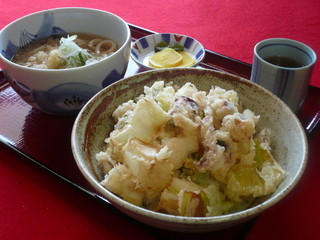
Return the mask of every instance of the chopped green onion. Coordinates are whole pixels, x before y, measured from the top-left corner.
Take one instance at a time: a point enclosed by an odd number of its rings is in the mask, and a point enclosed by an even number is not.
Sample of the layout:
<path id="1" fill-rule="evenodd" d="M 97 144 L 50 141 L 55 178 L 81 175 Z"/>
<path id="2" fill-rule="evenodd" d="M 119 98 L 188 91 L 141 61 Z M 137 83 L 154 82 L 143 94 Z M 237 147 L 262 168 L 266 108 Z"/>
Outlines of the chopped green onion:
<path id="1" fill-rule="evenodd" d="M 87 60 L 93 57 L 92 55 L 88 53 L 86 49 L 83 49 L 78 46 L 74 41 L 77 37 L 77 35 L 72 35 L 74 36 L 69 36 L 66 38 L 62 37 L 60 40 L 60 45 L 58 49 L 59 58 L 60 57 L 66 61 L 67 68 L 68 67 L 74 67 L 83 66 L 85 65 Z"/>
<path id="2" fill-rule="evenodd" d="M 80 51 L 78 55 L 81 63 L 81 65 L 85 65 L 85 62 L 83 57 Z"/>

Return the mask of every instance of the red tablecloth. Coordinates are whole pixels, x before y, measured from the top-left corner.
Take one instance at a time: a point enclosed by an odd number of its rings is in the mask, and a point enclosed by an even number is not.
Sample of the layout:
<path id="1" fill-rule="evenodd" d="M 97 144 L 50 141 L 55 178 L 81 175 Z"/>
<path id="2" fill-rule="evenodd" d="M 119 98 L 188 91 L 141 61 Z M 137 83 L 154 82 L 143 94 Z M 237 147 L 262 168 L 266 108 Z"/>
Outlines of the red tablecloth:
<path id="1" fill-rule="evenodd" d="M 291 38 L 305 43 L 312 47 L 320 55 L 320 2 L 316 0 L 293 0 L 289 1 L 283 0 L 257 0 L 253 1 L 243 0 L 184 0 L 180 1 L 174 0 L 141 0 L 137 1 L 129 0 L 116 0 L 112 1 L 102 0 L 57 0 L 53 1 L 37 0 L 1 0 L 0 19 L 0 29 L 10 22 L 29 13 L 46 9 L 60 7 L 85 7 L 96 8 L 112 12 L 120 16 L 129 23 L 158 32 L 173 32 L 191 36 L 201 41 L 206 48 L 213 51 L 252 64 L 253 48 L 256 43 L 264 39 L 276 37 Z M 315 67 L 311 85 L 320 87 L 320 62 Z"/>
<path id="2" fill-rule="evenodd" d="M 136 1 L 130 0 L 109 1 L 103 0 L 61 0 L 49 1 L 39 0 L 35 1 L 27 0 L 0 0 L 0 29 L 10 22 L 24 15 L 49 8 L 74 6 L 96 8 L 112 12 L 120 16 L 129 23 L 158 32 L 174 32 L 191 36 L 202 42 L 207 49 L 248 63 L 252 62 L 252 53 L 255 43 L 265 38 L 278 37 L 290 38 L 301 41 L 311 46 L 316 52 L 320 54 L 320 16 L 320 2 L 316 0 L 293 0 L 289 1 L 273 0 L 266 1 L 260 0 L 251 1 L 239 0 L 235 1 L 229 0 L 161 0 Z M 107 207 L 98 203 L 59 179 L 36 167 L 28 161 L 0 145 L 0 239 L 4 240 L 15 239 L 125 239 L 129 238 L 152 239 L 163 238 L 163 235 L 158 235 L 149 229 L 111 209 L 105 214 Z M 318 152 L 320 137 L 318 133 L 312 141 L 309 163 L 305 176 L 294 191 L 282 202 L 259 217 L 248 234 L 246 239 L 316 239 L 320 234 L 320 206 L 320 178 L 316 175 L 320 168 Z M 320 63 L 315 68 L 311 82 L 313 86 L 320 87 Z M 320 109 L 319 97 L 317 102 L 313 103 Z"/>

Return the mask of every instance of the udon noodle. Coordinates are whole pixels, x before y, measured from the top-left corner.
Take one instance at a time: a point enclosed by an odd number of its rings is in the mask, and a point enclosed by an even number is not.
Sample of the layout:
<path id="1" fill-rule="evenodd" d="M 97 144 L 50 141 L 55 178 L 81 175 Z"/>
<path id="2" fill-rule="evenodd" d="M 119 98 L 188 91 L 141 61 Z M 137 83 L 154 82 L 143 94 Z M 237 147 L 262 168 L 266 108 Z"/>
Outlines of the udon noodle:
<path id="1" fill-rule="evenodd" d="M 37 40 L 20 49 L 13 58 L 12 61 L 20 65 L 33 68 L 46 69 L 60 69 L 76 67 L 87 65 L 103 59 L 111 55 L 118 50 L 118 44 L 114 41 L 97 35 L 80 33 L 75 33 L 70 35 L 57 35 L 42 39 Z"/>

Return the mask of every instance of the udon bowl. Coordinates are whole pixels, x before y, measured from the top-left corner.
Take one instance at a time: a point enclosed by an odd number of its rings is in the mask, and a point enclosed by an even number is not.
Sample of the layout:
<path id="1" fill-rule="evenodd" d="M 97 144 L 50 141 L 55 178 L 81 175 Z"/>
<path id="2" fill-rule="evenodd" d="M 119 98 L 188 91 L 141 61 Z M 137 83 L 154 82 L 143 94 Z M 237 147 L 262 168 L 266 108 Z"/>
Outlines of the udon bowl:
<path id="1" fill-rule="evenodd" d="M 127 69 L 130 53 L 130 44 L 131 34 L 128 24 L 120 17 L 112 13 L 96 9 L 82 8 L 57 8 L 38 12 L 28 15 L 14 21 L 1 30 L 0 35 L 0 65 L 5 75 L 12 87 L 21 97 L 26 102 L 36 108 L 53 115 L 76 115 L 79 111 L 90 98 L 103 88 L 123 77 Z M 11 60 L 15 53 L 23 46 L 40 38 L 46 37 L 60 32 L 67 33 L 83 33 L 99 35 L 117 42 L 119 49 L 112 55 L 102 60 L 92 64 L 79 67 L 63 69 L 39 69 L 26 67 L 13 63 Z"/>
<path id="2" fill-rule="evenodd" d="M 267 90 L 245 79 L 226 73 L 209 70 L 193 68 L 178 68 L 176 69 L 151 70 L 121 80 L 102 90 L 89 101 L 80 112 L 74 123 L 71 138 L 72 151 L 76 162 L 83 175 L 96 191 L 122 212 L 139 221 L 157 228 L 182 232 L 202 232 L 213 231 L 231 227 L 249 220 L 260 214 L 286 197 L 288 193 L 292 191 L 302 176 L 307 162 L 308 148 L 304 130 L 296 116 L 285 103 Z M 102 177 L 94 155 L 103 149 L 105 139 L 114 128 L 112 113 L 118 105 L 136 97 L 143 93 L 144 86 L 150 86 L 156 81 L 172 82 L 180 86 L 187 82 L 194 83 L 199 90 L 208 91 L 213 85 L 228 89 L 232 89 L 236 91 L 244 107 L 250 109 L 260 116 L 258 128 L 268 127 L 272 133 L 272 153 L 274 157 L 286 172 L 286 176 L 274 193 L 261 199 L 247 209 L 230 214 L 212 217 L 181 217 L 155 212 L 130 204 L 106 189 L 100 183 Z"/>

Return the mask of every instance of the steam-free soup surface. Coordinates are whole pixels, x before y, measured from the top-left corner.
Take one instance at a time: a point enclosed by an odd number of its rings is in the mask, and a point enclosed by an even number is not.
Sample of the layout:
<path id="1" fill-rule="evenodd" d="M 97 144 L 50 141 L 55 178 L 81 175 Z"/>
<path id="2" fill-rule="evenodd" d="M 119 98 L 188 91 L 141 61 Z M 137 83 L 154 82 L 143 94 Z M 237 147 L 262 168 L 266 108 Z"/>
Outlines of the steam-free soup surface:
<path id="1" fill-rule="evenodd" d="M 60 69 L 77 67 L 87 65 L 103 59 L 109 56 L 119 49 L 116 42 L 101 36 L 84 33 L 70 33 L 72 34 L 55 35 L 34 41 L 19 50 L 12 60 L 14 62 L 21 65 L 33 68 L 46 69 Z"/>

